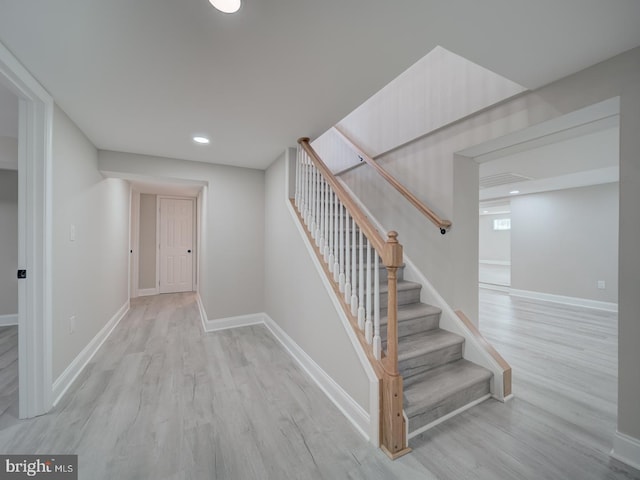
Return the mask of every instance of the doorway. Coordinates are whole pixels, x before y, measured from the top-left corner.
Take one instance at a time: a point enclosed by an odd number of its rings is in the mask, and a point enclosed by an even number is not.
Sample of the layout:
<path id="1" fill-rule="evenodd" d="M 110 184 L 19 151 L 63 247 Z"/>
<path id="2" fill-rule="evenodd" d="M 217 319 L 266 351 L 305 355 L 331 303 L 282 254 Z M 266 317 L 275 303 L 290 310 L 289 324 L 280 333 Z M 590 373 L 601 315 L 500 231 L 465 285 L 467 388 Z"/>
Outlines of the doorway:
<path id="1" fill-rule="evenodd" d="M 9 51 L 0 43 L 0 83 L 18 98 L 18 269 L 20 276 L 18 283 L 18 380 L 19 395 L 18 408 L 20 418 L 28 418 L 47 413 L 52 405 L 52 314 L 51 298 L 52 209 L 52 145 L 53 99 Z"/>

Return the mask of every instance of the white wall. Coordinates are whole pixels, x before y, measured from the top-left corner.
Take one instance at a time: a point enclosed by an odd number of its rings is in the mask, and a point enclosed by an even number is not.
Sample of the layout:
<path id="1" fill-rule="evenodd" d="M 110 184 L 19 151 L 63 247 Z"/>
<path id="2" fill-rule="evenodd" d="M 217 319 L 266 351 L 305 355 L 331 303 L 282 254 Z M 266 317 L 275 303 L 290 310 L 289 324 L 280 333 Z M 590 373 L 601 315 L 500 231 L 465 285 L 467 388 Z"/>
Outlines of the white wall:
<path id="1" fill-rule="evenodd" d="M 479 216 L 479 262 L 497 262 L 501 264 L 507 264 L 511 262 L 511 234 L 510 230 L 494 230 L 494 220 L 499 219 L 510 218 L 510 214 L 483 214 Z"/>
<path id="2" fill-rule="evenodd" d="M 99 170 L 115 176 L 136 176 L 140 178 L 152 178 L 169 182 L 173 180 L 206 182 L 207 186 L 204 198 L 202 225 L 203 242 L 200 246 L 200 261 L 199 290 L 205 309 L 210 320 L 264 312 L 263 294 L 264 250 L 264 171 L 244 168 L 108 151 L 99 151 Z"/>
<path id="3" fill-rule="evenodd" d="M 593 186 L 511 197 L 512 227 L 511 233 L 512 245 L 511 287 L 515 289 L 614 303 L 618 301 L 618 183 Z M 597 280 L 605 281 L 605 289 L 597 289 Z"/>
<path id="4" fill-rule="evenodd" d="M 18 281 L 16 275 L 18 264 L 18 172 L 13 170 L 0 170 L 0 315 L 14 315 L 18 313 Z"/>
<path id="5" fill-rule="evenodd" d="M 287 334 L 365 410 L 369 411 L 369 381 L 333 305 L 290 214 L 286 205 L 285 159 L 283 155 L 267 169 L 265 183 L 265 311 Z"/>
<path id="6" fill-rule="evenodd" d="M 18 166 L 18 141 L 16 137 L 0 136 L 0 169 L 17 170 Z"/>
<path id="7" fill-rule="evenodd" d="M 56 106 L 53 122 L 53 338 L 53 378 L 57 378 L 97 333 L 128 300 L 129 224 L 129 184 L 124 180 L 103 178 L 97 167 L 97 150 L 65 114 Z M 69 333 L 69 318 L 72 314 L 76 316 L 76 327 L 73 333 Z M 75 225 L 76 241 L 70 241 L 70 227 Z"/>
<path id="8" fill-rule="evenodd" d="M 139 230 L 139 245 L 138 249 L 139 257 L 139 289 L 152 289 L 157 287 L 156 282 L 156 252 L 157 254 L 156 241 L 157 195 L 149 194 L 140 194 L 140 210 L 139 217 L 140 221 Z"/>

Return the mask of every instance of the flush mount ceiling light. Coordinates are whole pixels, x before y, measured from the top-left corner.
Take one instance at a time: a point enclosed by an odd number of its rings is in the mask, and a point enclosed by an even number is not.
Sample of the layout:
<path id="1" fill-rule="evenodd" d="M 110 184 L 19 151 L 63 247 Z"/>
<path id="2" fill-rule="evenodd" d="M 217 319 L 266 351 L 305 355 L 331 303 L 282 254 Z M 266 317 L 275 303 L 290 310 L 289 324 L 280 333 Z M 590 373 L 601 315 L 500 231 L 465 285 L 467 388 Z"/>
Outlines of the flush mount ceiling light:
<path id="1" fill-rule="evenodd" d="M 203 145 L 209 144 L 210 142 L 209 138 L 202 136 L 193 136 L 192 140 L 196 143 Z"/>
<path id="2" fill-rule="evenodd" d="M 513 190 L 509 192 L 511 195 L 519 194 L 521 192 L 518 190 Z"/>
<path id="3" fill-rule="evenodd" d="M 241 4 L 241 0 L 209 0 L 210 2 L 215 8 L 224 13 L 233 13 L 237 12 L 240 8 Z"/>

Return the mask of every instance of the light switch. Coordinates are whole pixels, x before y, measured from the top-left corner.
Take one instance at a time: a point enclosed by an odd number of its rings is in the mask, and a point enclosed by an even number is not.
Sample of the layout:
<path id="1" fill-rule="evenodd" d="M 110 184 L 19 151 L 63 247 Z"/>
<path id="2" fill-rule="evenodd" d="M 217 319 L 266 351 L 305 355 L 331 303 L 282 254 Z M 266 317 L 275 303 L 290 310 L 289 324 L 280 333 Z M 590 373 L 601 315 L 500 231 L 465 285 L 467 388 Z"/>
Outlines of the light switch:
<path id="1" fill-rule="evenodd" d="M 73 224 L 70 225 L 69 237 L 70 241 L 75 241 L 76 239 L 76 232 L 75 225 Z"/>

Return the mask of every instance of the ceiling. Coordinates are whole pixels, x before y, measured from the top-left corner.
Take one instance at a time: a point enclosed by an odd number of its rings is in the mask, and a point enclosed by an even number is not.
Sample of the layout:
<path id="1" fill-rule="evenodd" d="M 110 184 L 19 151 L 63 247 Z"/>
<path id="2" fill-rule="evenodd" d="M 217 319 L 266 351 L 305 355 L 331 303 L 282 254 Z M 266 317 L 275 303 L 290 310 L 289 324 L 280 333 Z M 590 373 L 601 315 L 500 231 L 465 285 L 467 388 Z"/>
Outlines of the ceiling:
<path id="1" fill-rule="evenodd" d="M 640 2 L 633 0 L 483 0 L 348 0 L 246 0 L 238 15 L 224 15 L 211 8 L 207 0 L 21 0 L 0 0 L 0 40 L 50 92 L 56 101 L 98 148 L 265 169 L 283 150 L 301 136 L 314 137 L 324 132 L 438 44 L 526 87 L 535 88 L 640 45 Z M 197 132 L 211 136 L 212 143 L 205 147 L 195 145 L 190 137 Z"/>

